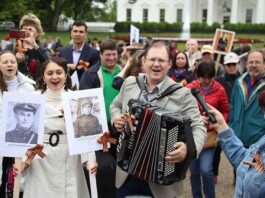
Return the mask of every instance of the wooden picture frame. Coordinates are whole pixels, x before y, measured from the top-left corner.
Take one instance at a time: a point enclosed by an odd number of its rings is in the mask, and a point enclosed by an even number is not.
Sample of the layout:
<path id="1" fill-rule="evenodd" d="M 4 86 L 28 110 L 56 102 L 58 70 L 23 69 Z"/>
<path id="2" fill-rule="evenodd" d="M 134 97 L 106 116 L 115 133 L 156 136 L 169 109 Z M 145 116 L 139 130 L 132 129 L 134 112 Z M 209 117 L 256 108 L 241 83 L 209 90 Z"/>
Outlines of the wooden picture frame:
<path id="1" fill-rule="evenodd" d="M 226 55 L 226 54 L 231 52 L 232 46 L 234 41 L 235 33 L 235 32 L 222 29 L 216 29 L 215 36 L 213 42 L 213 49 L 214 53 Z"/>

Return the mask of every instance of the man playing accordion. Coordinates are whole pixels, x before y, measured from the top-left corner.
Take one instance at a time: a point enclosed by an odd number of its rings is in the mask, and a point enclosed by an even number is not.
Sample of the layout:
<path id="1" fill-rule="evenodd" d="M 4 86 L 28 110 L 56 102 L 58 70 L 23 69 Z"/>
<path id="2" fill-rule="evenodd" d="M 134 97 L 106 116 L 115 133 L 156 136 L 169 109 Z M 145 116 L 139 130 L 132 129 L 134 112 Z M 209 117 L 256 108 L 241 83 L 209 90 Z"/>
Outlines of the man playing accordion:
<path id="1" fill-rule="evenodd" d="M 146 51 L 143 58 L 143 63 L 147 74 L 143 76 L 144 82 L 144 89 L 140 88 L 135 77 L 129 77 L 125 80 L 118 96 L 114 100 L 110 107 L 111 117 L 113 125 L 118 132 L 123 132 L 127 123 L 125 115 L 128 103 L 130 99 L 137 99 L 148 102 L 152 101 L 151 103 L 155 105 L 190 118 L 190 125 L 196 149 L 197 156 L 199 154 L 204 144 L 206 137 L 206 128 L 201 118 L 196 100 L 192 95 L 189 89 L 186 88 L 181 85 L 177 85 L 178 89 L 162 98 L 156 100 L 152 100 L 156 98 L 175 82 L 168 77 L 167 73 L 171 65 L 171 57 L 169 48 L 165 43 L 157 42 L 151 45 Z M 175 182 L 169 185 L 161 185 L 150 181 L 146 181 L 133 176 L 119 167 L 118 165 L 116 168 L 116 177 L 117 197 L 122 198 L 131 195 L 141 195 L 155 197 L 163 197 L 172 198 L 181 194 L 183 187 L 182 181 Z M 167 153 L 165 160 L 172 164 L 176 164 L 185 160 L 188 156 L 189 151 L 186 143 L 179 141 L 173 144 L 173 151 Z M 195 154 L 192 158 L 196 158 Z"/>

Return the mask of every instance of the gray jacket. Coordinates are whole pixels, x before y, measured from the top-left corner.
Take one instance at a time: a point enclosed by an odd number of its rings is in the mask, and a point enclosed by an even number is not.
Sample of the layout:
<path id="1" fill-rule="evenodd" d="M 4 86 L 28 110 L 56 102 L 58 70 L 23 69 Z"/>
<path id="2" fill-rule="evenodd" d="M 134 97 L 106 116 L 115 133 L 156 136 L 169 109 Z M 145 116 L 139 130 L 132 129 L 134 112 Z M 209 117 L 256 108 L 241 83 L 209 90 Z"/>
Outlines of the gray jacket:
<path id="1" fill-rule="evenodd" d="M 202 149 L 206 138 L 206 128 L 202 120 L 197 104 L 196 99 L 192 95 L 188 88 L 183 87 L 183 88 L 177 90 L 171 94 L 157 101 L 156 105 L 160 106 L 173 111 L 181 113 L 182 115 L 190 117 L 192 121 L 191 125 L 195 143 L 197 152 L 197 156 Z M 112 103 L 110 107 L 111 119 L 112 123 L 115 116 L 119 114 L 124 114 L 129 100 L 132 99 L 137 99 L 140 93 L 140 89 L 136 81 L 136 77 L 128 77 L 124 82 L 119 94 Z M 156 184 L 149 182 L 151 190 L 155 197 L 175 197 L 181 194 L 183 190 L 183 182 L 177 182 L 170 185 L 165 186 Z M 129 174 L 117 166 L 116 171 L 116 187 L 118 188 L 122 186 L 126 179 Z M 163 84 L 160 90 L 159 94 L 166 90 L 169 86 L 175 83 L 173 80 L 166 76 Z"/>

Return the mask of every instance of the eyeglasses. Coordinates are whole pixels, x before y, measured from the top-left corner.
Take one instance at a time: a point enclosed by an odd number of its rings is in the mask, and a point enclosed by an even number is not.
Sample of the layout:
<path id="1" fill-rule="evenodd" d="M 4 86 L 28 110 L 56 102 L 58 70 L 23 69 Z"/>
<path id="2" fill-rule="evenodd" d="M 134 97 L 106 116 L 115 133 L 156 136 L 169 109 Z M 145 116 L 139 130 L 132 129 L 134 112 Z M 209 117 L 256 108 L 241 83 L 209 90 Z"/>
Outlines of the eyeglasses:
<path id="1" fill-rule="evenodd" d="M 151 59 L 146 59 L 149 63 L 154 64 L 156 63 L 156 61 L 161 65 L 162 65 L 169 61 L 170 60 L 167 60 L 159 58 L 149 58 Z"/>
<path id="2" fill-rule="evenodd" d="M 230 63 L 226 64 L 226 66 L 231 67 L 232 66 L 236 66 L 238 64 L 234 63 Z"/>

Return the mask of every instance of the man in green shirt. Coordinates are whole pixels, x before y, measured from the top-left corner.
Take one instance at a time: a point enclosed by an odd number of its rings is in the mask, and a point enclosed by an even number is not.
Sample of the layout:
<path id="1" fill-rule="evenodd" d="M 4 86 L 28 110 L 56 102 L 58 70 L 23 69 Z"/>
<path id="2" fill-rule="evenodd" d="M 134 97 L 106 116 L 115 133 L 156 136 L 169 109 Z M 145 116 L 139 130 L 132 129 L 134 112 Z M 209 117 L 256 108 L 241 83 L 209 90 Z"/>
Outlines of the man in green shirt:
<path id="1" fill-rule="evenodd" d="M 113 100 L 120 91 L 112 87 L 112 82 L 114 78 L 120 71 L 120 67 L 117 63 L 118 55 L 116 46 L 116 42 L 112 40 L 103 40 L 100 45 L 100 62 L 90 67 L 82 76 L 80 82 L 80 90 L 96 88 L 102 87 L 103 89 L 107 118 L 108 126 L 112 136 L 115 135 L 112 129 L 110 122 L 110 112 L 109 114 L 110 105 Z M 97 161 L 99 166 L 98 172 L 96 176 L 97 180 L 98 192 L 98 196 L 104 198 L 112 198 L 116 197 L 115 178 L 115 168 L 116 160 L 115 162 L 116 150 L 116 146 L 112 145 L 110 151 L 106 153 L 96 152 Z"/>

